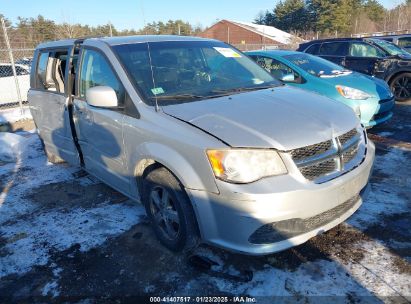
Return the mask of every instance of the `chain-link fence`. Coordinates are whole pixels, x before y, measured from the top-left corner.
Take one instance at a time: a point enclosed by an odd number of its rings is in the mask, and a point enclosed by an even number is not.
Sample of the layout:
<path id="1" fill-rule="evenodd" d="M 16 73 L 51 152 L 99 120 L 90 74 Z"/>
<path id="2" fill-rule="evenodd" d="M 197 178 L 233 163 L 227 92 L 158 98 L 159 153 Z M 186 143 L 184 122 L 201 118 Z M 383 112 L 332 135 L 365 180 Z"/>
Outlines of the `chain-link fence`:
<path id="1" fill-rule="evenodd" d="M 30 73 L 31 63 L 33 56 L 34 49 L 30 48 L 16 48 L 14 44 L 10 43 L 10 38 L 7 32 L 7 28 L 5 23 L 2 18 L 0 21 L 0 109 L 17 106 L 23 107 L 23 103 L 27 102 L 27 95 L 30 85 Z"/>
<path id="2" fill-rule="evenodd" d="M 34 49 L 10 49 L 14 60 L 15 76 L 13 70 L 13 64 L 10 58 L 9 51 L 8 49 L 0 49 L 0 109 L 8 107 L 18 106 L 21 100 L 23 104 L 27 102 L 27 95 L 30 85 L 30 72 Z"/>

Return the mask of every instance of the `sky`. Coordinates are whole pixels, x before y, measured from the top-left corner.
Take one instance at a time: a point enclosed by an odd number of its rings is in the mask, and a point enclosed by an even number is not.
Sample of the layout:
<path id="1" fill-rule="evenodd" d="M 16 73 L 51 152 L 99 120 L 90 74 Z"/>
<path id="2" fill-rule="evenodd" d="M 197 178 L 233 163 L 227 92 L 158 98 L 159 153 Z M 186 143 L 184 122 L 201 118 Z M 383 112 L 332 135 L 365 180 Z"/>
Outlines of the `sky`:
<path id="1" fill-rule="evenodd" d="M 203 1 L 189 0 L 117 0 L 113 1 L 105 0 L 72 0 L 68 1 L 58 0 L 1 0 L 0 12 L 14 23 L 18 16 L 27 17 L 34 17 L 40 14 L 47 18 L 59 23 L 63 22 L 88 24 L 93 26 L 110 22 L 118 29 L 140 29 L 147 23 L 155 21 L 163 21 L 181 19 L 195 25 L 208 26 L 221 19 L 225 19 L 251 22 L 260 11 L 271 10 L 279 0 L 240 1 L 236 0 L 207 0 Z M 386 8 L 391 8 L 404 1 L 398 0 L 379 0 Z"/>

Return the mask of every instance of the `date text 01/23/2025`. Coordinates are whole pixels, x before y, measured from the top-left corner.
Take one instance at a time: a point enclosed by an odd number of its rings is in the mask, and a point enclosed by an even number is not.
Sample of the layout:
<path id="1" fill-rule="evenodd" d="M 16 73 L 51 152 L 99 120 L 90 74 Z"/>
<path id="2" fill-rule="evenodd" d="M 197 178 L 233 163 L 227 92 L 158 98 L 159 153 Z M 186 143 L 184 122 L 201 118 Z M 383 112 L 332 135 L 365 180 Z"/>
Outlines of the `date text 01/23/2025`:
<path id="1" fill-rule="evenodd" d="M 150 297 L 150 303 L 207 303 L 256 303 L 256 299 L 252 297 L 244 296 L 200 296 L 195 297 L 185 296 L 178 297 L 177 295 L 172 297 Z"/>

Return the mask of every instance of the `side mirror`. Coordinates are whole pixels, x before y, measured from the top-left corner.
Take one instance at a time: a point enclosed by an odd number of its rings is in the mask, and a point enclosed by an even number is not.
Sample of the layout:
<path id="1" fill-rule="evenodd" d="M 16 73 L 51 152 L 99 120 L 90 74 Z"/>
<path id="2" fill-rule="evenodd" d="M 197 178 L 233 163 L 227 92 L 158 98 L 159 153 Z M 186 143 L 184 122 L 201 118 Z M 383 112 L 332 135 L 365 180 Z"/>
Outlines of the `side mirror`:
<path id="1" fill-rule="evenodd" d="M 281 81 L 286 82 L 295 82 L 295 78 L 294 74 L 286 74 L 281 77 Z"/>
<path id="2" fill-rule="evenodd" d="M 111 87 L 105 86 L 94 86 L 96 87 L 89 88 L 86 92 L 86 99 L 88 104 L 92 106 L 99 107 L 117 107 L 118 105 L 118 101 L 116 93 Z"/>

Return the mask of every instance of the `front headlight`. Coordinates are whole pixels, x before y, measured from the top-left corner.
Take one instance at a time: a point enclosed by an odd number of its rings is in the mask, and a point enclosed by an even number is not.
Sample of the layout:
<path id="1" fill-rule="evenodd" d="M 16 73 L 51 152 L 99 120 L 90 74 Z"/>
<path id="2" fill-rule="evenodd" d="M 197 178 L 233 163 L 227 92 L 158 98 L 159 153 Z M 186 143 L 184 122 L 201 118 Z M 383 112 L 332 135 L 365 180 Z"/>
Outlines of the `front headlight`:
<path id="1" fill-rule="evenodd" d="M 336 88 L 339 93 L 344 97 L 348 99 L 363 100 L 364 100 L 373 96 L 370 95 L 368 94 L 367 93 L 357 89 L 345 86 L 340 85 L 336 85 Z"/>
<path id="2" fill-rule="evenodd" d="M 287 173 L 287 170 L 281 158 L 277 152 L 272 150 L 254 149 L 229 149 L 225 150 L 207 150 L 207 155 L 216 178 L 233 183 L 249 183 L 268 176 L 279 175 Z"/>

